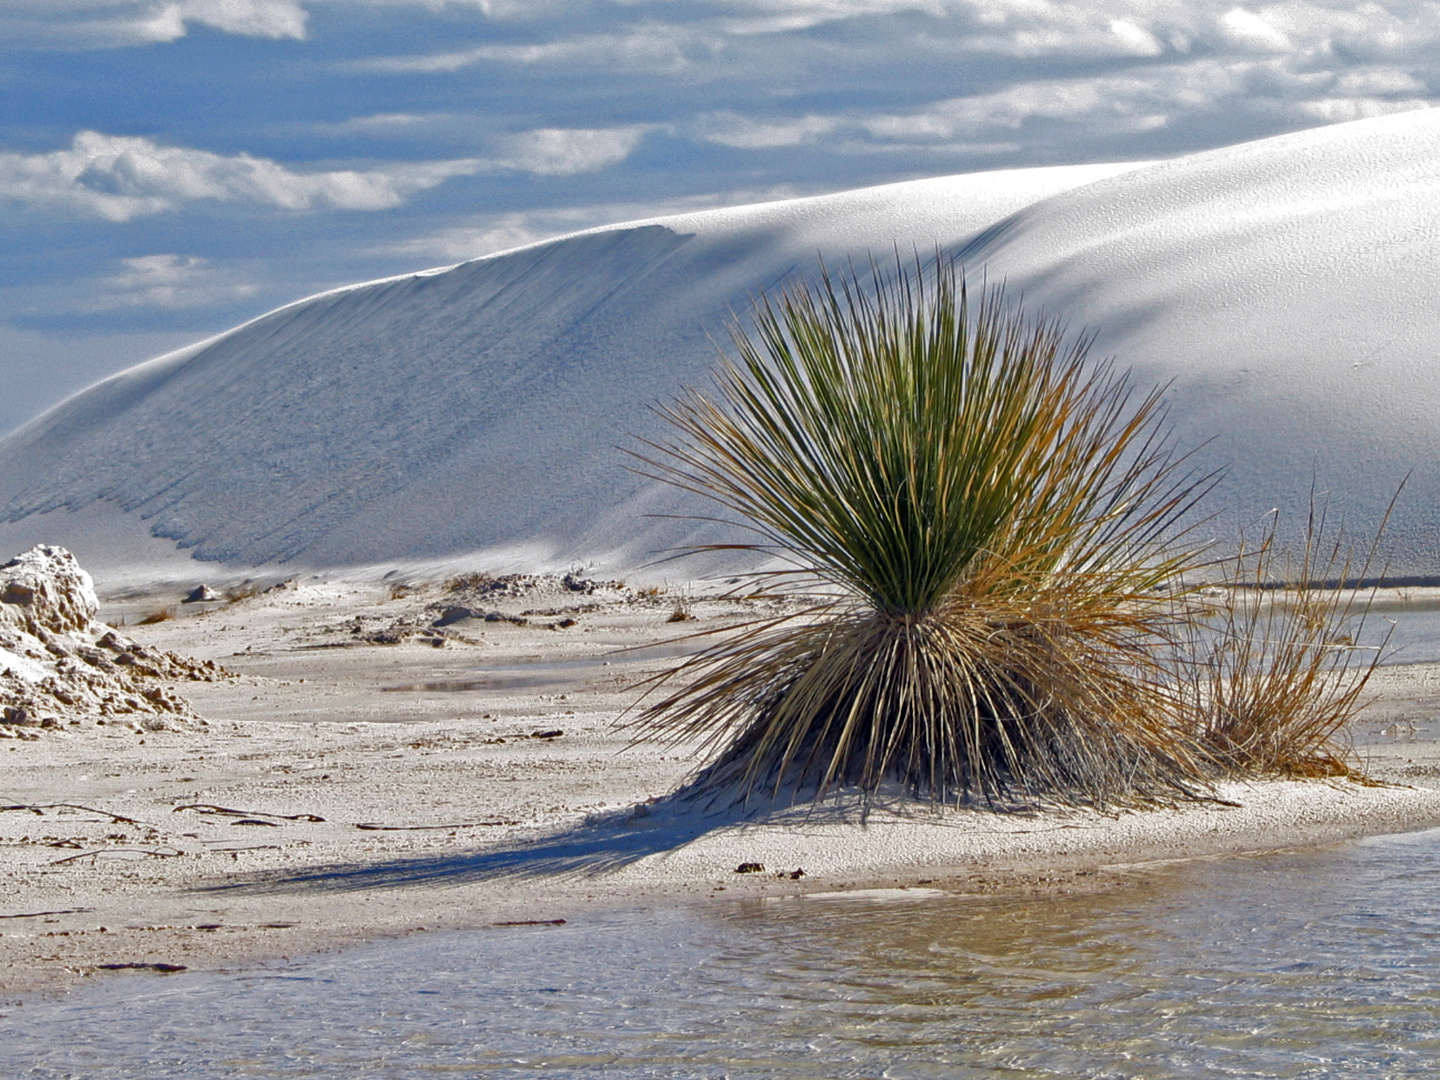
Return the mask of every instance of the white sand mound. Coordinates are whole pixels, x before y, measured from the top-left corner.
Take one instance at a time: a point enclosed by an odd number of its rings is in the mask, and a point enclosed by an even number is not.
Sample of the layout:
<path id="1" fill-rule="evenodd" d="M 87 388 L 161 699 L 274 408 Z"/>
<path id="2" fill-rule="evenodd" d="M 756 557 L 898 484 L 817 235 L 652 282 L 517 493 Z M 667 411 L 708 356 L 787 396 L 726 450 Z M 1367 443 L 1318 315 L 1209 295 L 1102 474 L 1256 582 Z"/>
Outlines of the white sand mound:
<path id="1" fill-rule="evenodd" d="M 108 720 L 151 729 L 168 727 L 168 720 L 196 718 L 188 702 L 165 683 L 181 680 L 213 681 L 223 675 L 213 662 L 197 663 L 138 644 L 95 619 L 98 606 L 92 579 L 67 550 L 40 545 L 0 566 L 0 738 L 37 738 L 33 729 Z"/>
<path id="2" fill-rule="evenodd" d="M 980 174 L 614 226 L 447 268 L 320 295 L 96 385 L 0 442 L 0 544 L 56 537 L 105 571 L 128 536 L 131 558 L 152 559 L 162 550 L 148 532 L 196 557 L 246 565 L 277 561 L 321 567 L 450 559 L 471 552 L 482 566 L 591 560 L 628 565 L 698 535 L 694 523 L 650 516 L 701 507 L 626 472 L 620 447 L 660 430 L 648 404 L 706 378 L 727 313 L 815 261 L 945 247 L 1042 307 L 1099 329 L 1099 352 L 1116 352 L 1146 380 L 1172 380 L 1173 418 L 1185 447 L 1206 442 L 1195 464 L 1230 469 L 1210 530 L 1224 538 L 1274 506 L 1302 508 L 1314 478 L 1352 532 L 1373 530 L 1402 476 L 1412 480 L 1391 524 L 1393 574 L 1440 575 L 1439 379 L 1428 343 L 1440 339 L 1440 307 L 1429 297 L 1440 266 L 1440 112 L 1426 111 L 1298 133 L 1158 164 Z"/>
<path id="3" fill-rule="evenodd" d="M 1410 477 L 1385 534 L 1391 574 L 1440 578 L 1440 306 L 1434 295 L 1440 262 L 1440 110 L 1428 110 L 1283 136 L 1163 163 L 1045 200 L 1020 211 L 966 252 L 966 264 L 997 268 L 1024 287 L 1028 298 L 1100 332 L 1097 350 L 1118 355 L 1146 383 L 1172 380 L 1171 413 L 1180 446 L 1206 445 L 1199 460 L 1229 470 L 1213 504 L 1222 513 L 1211 530 L 1222 539 L 1278 505 L 1299 529 L 1313 482 L 1357 540 L 1369 540 L 1401 482 Z"/>

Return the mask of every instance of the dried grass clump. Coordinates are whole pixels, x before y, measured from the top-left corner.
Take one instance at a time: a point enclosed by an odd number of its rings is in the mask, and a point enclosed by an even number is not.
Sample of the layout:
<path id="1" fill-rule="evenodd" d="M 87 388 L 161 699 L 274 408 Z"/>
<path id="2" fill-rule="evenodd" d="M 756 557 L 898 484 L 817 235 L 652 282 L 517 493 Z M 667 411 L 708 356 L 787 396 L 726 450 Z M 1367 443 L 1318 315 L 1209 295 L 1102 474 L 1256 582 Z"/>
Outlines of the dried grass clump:
<path id="1" fill-rule="evenodd" d="M 641 471 L 716 501 L 740 517 L 756 538 L 737 547 L 781 559 L 790 568 L 763 576 L 763 590 L 803 589 L 821 598 L 801 615 L 753 623 L 719 639 L 670 673 L 684 682 L 647 707 L 636 721 L 640 734 L 698 741 L 715 760 L 697 777 L 700 787 L 823 794 L 840 786 L 873 794 L 891 782 L 932 801 L 998 806 L 1167 801 L 1196 794 L 1215 771 L 1181 714 L 1171 660 L 1182 639 L 1179 576 L 1197 563 L 1195 553 L 1171 546 L 1178 522 L 1207 484 L 1179 471 L 1162 433 L 1159 390 L 1139 396 L 1112 364 L 1087 359 L 1088 340 L 1067 340 L 1059 323 L 1008 310 L 1000 289 L 973 299 L 956 264 L 938 257 L 934 264 L 863 281 L 853 273 L 758 301 L 753 334 L 732 330 L 738 357 L 719 368 L 713 392 L 691 391 L 661 410 L 678 434 L 647 446 Z"/>
<path id="2" fill-rule="evenodd" d="M 1375 549 L 1357 566 L 1341 535 L 1327 536 L 1325 513 L 1312 505 L 1304 549 L 1293 561 L 1279 555 L 1273 522 L 1255 550 L 1241 549 L 1226 566 L 1220 600 L 1192 619 L 1191 658 L 1180 679 L 1202 748 L 1222 775 L 1311 777 L 1356 775 L 1349 760 L 1348 725 L 1363 705 L 1362 695 L 1388 643 L 1388 632 L 1376 644 L 1360 645 L 1375 589 L 1367 587 Z"/>
<path id="3" fill-rule="evenodd" d="M 463 592 L 483 589 L 490 585 L 495 579 L 491 573 L 482 571 L 475 571 L 462 574 L 452 577 L 445 582 L 443 587 L 446 592 Z"/>

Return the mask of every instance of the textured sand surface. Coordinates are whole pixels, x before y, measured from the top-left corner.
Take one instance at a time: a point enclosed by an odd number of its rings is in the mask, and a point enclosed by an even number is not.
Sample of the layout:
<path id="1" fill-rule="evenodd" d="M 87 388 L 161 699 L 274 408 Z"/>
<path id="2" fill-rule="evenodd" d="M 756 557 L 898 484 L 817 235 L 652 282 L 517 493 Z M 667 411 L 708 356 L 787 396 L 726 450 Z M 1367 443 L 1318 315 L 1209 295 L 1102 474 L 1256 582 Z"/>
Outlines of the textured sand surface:
<path id="1" fill-rule="evenodd" d="M 179 618 L 125 630 L 153 646 L 218 661 L 237 678 L 178 687 L 211 723 L 150 732 L 109 724 L 0 744 L 0 988 L 11 999 L 105 973 L 107 965 L 226 966 L 427 928 L 560 918 L 588 906 L 660 897 L 682 902 L 722 896 L 905 887 L 970 892 L 1001 888 L 1084 888 L 1138 863 L 1312 844 L 1440 823 L 1440 763 L 1432 720 L 1440 714 L 1440 667 L 1385 668 L 1378 681 L 1381 700 L 1357 730 L 1357 750 L 1373 773 L 1398 783 L 1379 787 L 1343 782 L 1228 785 L 1218 794 L 1231 803 L 1125 814 L 1008 815 L 877 810 L 862 825 L 855 811 L 837 807 L 757 825 L 657 802 L 695 765 L 688 749 L 629 743 L 614 724 L 636 695 L 625 687 L 688 645 L 680 638 L 754 612 L 754 606 L 689 595 L 567 585 L 549 578 L 485 593 L 304 580 L 233 603 L 179 607 Z M 101 609 L 112 620 L 179 600 L 148 594 Z M 460 619 L 437 631 L 431 625 L 457 605 L 497 617 Z M 695 619 L 669 622 L 682 599 Z M 743 862 L 765 869 L 739 875 Z"/>

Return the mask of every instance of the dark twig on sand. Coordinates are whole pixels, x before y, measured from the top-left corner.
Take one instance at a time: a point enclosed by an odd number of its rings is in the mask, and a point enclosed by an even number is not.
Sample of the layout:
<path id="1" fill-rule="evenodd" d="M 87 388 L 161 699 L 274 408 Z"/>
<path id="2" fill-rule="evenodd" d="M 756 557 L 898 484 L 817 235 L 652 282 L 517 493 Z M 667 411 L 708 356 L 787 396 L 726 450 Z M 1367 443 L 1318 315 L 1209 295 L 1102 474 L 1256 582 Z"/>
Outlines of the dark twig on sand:
<path id="1" fill-rule="evenodd" d="M 85 852 L 53 861 L 50 865 L 55 866 L 87 858 L 92 858 L 104 855 L 131 852 L 158 858 L 173 858 L 183 856 L 184 852 L 176 848 L 164 849 L 148 849 L 127 847 L 125 848 L 108 848 Z"/>
<path id="2" fill-rule="evenodd" d="M 146 970 L 164 974 L 174 973 L 188 970 L 186 965 L 162 962 L 128 962 L 124 963 L 112 963 L 96 965 L 97 969 L 114 971 L 119 970 Z"/>
<path id="3" fill-rule="evenodd" d="M 43 817 L 43 811 L 49 809 L 74 809 L 102 815 L 109 818 L 112 823 L 121 823 L 139 825 L 145 824 L 132 818 L 107 811 L 77 804 L 60 803 L 56 804 L 15 804 L 0 806 L 0 812 L 11 811 L 29 811 Z"/>
<path id="4" fill-rule="evenodd" d="M 376 831 L 409 831 L 448 830 L 481 827 L 493 827 L 514 826 L 521 823 L 514 820 L 493 820 L 476 822 L 447 824 L 398 826 L 373 823 L 358 823 L 354 826 L 359 830 Z"/>
<path id="5" fill-rule="evenodd" d="M 552 926 L 565 925 L 567 920 L 562 918 L 547 920 L 526 920 L 504 921 L 491 924 L 497 927 L 542 926 Z"/>
<path id="6" fill-rule="evenodd" d="M 307 813 L 289 815 L 267 812 L 232 809 L 210 804 L 185 804 L 174 807 L 172 813 L 187 810 L 193 810 L 201 814 L 227 816 L 242 818 L 274 818 L 282 820 L 322 823 L 327 820 L 320 816 Z"/>

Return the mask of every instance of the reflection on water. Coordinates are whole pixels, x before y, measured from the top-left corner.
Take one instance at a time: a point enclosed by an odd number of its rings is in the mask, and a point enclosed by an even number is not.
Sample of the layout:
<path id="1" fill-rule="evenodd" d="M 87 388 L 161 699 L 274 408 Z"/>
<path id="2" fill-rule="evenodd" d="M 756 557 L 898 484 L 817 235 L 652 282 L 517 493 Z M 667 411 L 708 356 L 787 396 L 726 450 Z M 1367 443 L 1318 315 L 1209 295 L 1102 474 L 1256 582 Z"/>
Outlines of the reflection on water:
<path id="1" fill-rule="evenodd" d="M 1315 852 L 1199 863 L 1137 873 L 1090 895 L 1039 898 L 946 896 L 907 903 L 831 898 L 635 910 L 573 919 L 568 925 L 425 935 L 239 975 L 120 976 L 59 1001 L 25 1006 L 0 1021 L 0 1075 L 20 1077 L 667 1077 L 1430 1077 L 1440 1072 L 1440 892 L 1440 830 Z"/>

